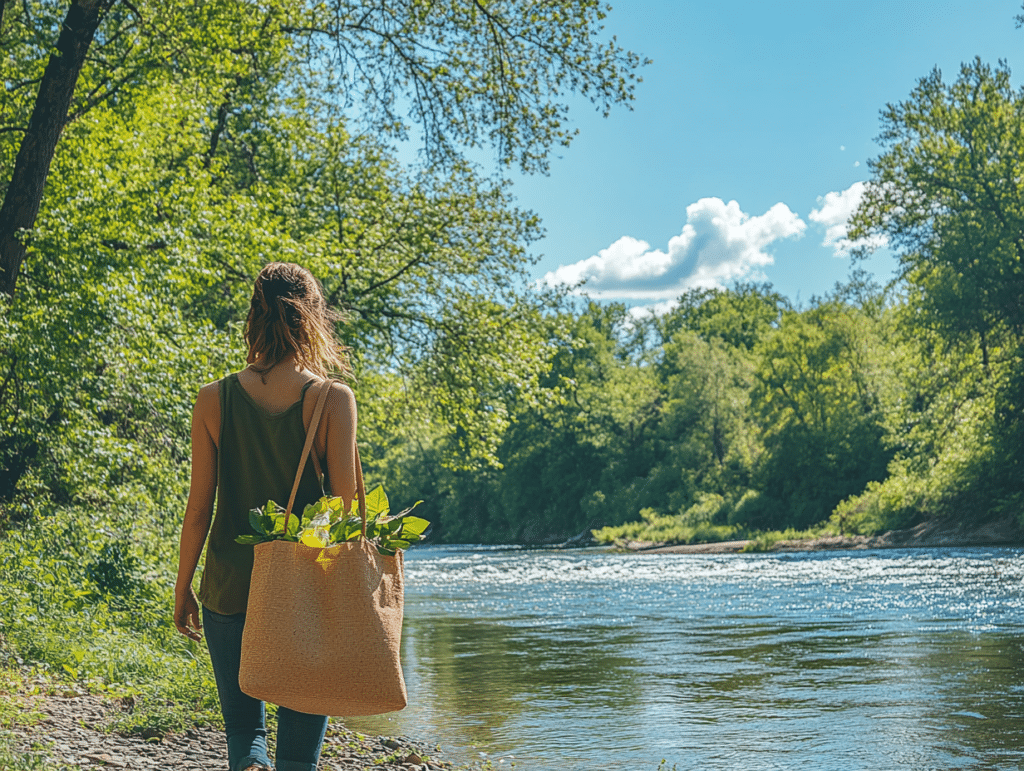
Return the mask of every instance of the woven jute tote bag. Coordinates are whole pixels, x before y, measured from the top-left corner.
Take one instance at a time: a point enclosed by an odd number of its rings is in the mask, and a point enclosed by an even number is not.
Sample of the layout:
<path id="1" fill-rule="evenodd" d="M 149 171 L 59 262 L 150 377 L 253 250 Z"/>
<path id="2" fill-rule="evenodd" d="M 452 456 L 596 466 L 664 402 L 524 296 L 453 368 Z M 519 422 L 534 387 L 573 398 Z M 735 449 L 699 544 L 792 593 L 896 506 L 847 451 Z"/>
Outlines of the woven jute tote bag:
<path id="1" fill-rule="evenodd" d="M 400 710 L 407 705 L 407 693 L 400 661 L 400 644 L 404 604 L 403 551 L 384 557 L 366 538 L 365 491 L 358 449 L 356 453 L 357 492 L 364 533 L 360 539 L 324 548 L 313 548 L 297 542 L 272 541 L 256 545 L 243 637 L 239 686 L 249 696 L 303 713 L 336 716 L 371 715 Z M 330 385 L 323 385 L 307 435 L 285 514 L 289 517 Z M 320 476 L 319 464 L 313 452 L 313 459 Z"/>

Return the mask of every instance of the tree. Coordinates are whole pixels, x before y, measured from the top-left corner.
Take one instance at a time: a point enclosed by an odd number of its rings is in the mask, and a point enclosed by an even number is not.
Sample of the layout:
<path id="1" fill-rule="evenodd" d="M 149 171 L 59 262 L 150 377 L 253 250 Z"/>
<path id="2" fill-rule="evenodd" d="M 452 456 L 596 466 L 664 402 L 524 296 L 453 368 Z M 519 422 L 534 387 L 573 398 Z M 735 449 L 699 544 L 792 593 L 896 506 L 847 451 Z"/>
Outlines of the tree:
<path id="1" fill-rule="evenodd" d="M 26 250 L 25 241 L 36 222 L 57 144 L 68 124 L 99 105 L 114 100 L 150 78 L 155 70 L 183 74 L 218 85 L 223 77 L 240 77 L 239 63 L 248 55 L 258 52 L 249 39 L 260 27 L 261 18 L 239 4 L 220 3 L 198 8 L 172 4 L 123 3 L 116 0 L 73 0 L 62 18 L 59 3 L 28 1 L 5 15 L 2 33 L 6 48 L 13 57 L 5 62 L 4 78 L 7 82 L 1 112 L 0 136 L 20 138 L 9 174 L 3 173 L 4 197 L 0 212 L 0 292 L 13 296 Z M 221 50 L 234 43 L 240 48 L 230 51 Z M 38 85 L 35 98 L 31 99 L 31 87 Z"/>
<path id="2" fill-rule="evenodd" d="M 1024 431 L 1016 412 L 1024 357 L 1024 93 L 1011 85 L 1009 68 L 1003 61 L 993 68 L 977 59 L 962 65 L 955 81 L 946 83 L 937 69 L 921 79 L 907 100 L 883 109 L 881 141 L 886 150 L 870 164 L 874 176 L 854 217 L 850 238 L 885 240 L 898 252 L 905 305 L 899 315 L 902 334 L 911 340 L 916 369 L 906 380 L 908 398 L 892 415 L 900 425 L 891 434 L 900 451 L 889 479 L 846 507 L 854 515 L 863 510 L 871 521 L 903 522 L 920 515 L 952 515 L 968 521 L 1016 507 L 1022 495 L 1017 461 Z"/>
<path id="3" fill-rule="evenodd" d="M 658 437 L 665 446 L 665 459 L 651 471 L 651 478 L 666 480 L 659 487 L 668 485 L 662 506 L 670 512 L 683 512 L 706 493 L 729 496 L 749 488 L 752 482 L 751 474 L 760 451 L 755 424 L 750 419 L 750 393 L 753 383 L 754 358 L 741 346 L 732 346 L 715 334 L 706 339 L 695 331 L 681 328 L 664 347 L 664 359 L 661 365 L 665 402 Z"/>
<path id="4" fill-rule="evenodd" d="M 761 420 L 765 450 L 759 487 L 775 505 L 775 512 L 766 506 L 762 521 L 750 523 L 761 527 L 808 526 L 824 521 L 841 500 L 862 490 L 869 481 L 882 479 L 892 454 L 885 442 L 883 399 L 887 370 L 883 357 L 884 346 L 880 323 L 861 310 L 835 300 L 826 300 L 804 312 L 788 311 L 783 316 L 781 328 L 762 345 L 753 402 Z"/>
<path id="5" fill-rule="evenodd" d="M 716 337 L 728 346 L 750 350 L 771 330 L 778 327 L 782 312 L 790 307 L 789 302 L 768 284 L 741 283 L 728 290 L 713 288 L 691 289 L 680 298 L 678 306 L 664 316 L 659 322 L 664 340 L 670 340 L 675 332 L 681 329 L 693 331 L 709 342 Z"/>
<path id="6" fill-rule="evenodd" d="M 394 0 L 371 6 L 360 0 L 337 0 L 327 3 L 173 3 L 74 0 L 60 24 L 57 3 L 29 0 L 3 19 L 5 41 L 29 77 L 14 79 L 14 93 L 40 84 L 28 121 L 0 124 L 0 131 L 23 135 L 0 212 L 0 291 L 13 294 L 25 252 L 24 237 L 35 223 L 56 144 L 67 123 L 94 106 L 116 99 L 160 72 L 193 79 L 222 94 L 212 112 L 211 155 L 215 150 L 228 116 L 238 105 L 238 85 L 246 79 L 270 79 L 275 69 L 289 70 L 277 96 L 282 99 L 305 86 L 320 97 L 303 105 L 324 115 L 349 115 L 370 132 L 406 139 L 412 126 L 419 127 L 427 157 L 436 162 L 457 162 L 464 147 L 494 146 L 502 164 L 516 163 L 525 171 L 544 170 L 550 147 L 571 142 L 564 97 L 573 91 L 587 96 L 604 110 L 631 101 L 639 57 L 599 38 L 606 7 L 595 0 L 569 0 L 539 5 L 520 0 L 510 3 Z M 46 34 L 53 28 L 61 30 L 44 71 L 37 78 L 30 72 L 55 43 Z M 0 115 L 21 119 L 26 111 L 4 105 Z M 88 89 L 73 103 L 80 75 Z M 99 51 L 90 53 L 94 37 L 100 41 Z M 399 105 L 408 105 L 408 121 Z"/>
<path id="7" fill-rule="evenodd" d="M 852 221 L 851 239 L 886 240 L 896 250 L 912 302 L 921 314 L 919 322 L 939 329 L 948 340 L 976 340 L 983 350 L 983 367 L 989 364 L 989 351 L 1007 336 L 1016 343 L 1024 339 L 1024 94 L 1011 86 L 1009 70 L 1005 63 L 993 68 L 977 60 L 963 65 L 956 81 L 947 85 L 937 69 L 921 80 L 908 99 L 882 110 L 882 155 L 869 163 L 874 176 Z"/>

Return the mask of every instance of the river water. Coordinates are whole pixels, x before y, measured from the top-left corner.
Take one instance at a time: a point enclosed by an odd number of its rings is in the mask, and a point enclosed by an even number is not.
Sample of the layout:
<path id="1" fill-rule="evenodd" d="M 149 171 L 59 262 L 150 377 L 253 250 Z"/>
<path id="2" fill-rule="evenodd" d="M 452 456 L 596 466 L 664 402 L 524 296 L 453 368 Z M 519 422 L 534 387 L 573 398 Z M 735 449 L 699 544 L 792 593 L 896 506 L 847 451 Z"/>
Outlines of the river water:
<path id="1" fill-rule="evenodd" d="M 448 760 L 490 759 L 495 767 L 540 771 L 656 771 L 664 758 L 666 769 L 816 769 L 827 771 L 905 769 L 1018 769 L 1024 767 L 1024 562 L 1021 549 L 967 548 L 758 555 L 635 555 L 593 550 L 563 551 L 476 547 L 418 547 L 407 553 L 403 656 L 410 700 L 407 710 L 384 717 L 349 719 L 345 723 L 364 732 L 438 739 Z"/>

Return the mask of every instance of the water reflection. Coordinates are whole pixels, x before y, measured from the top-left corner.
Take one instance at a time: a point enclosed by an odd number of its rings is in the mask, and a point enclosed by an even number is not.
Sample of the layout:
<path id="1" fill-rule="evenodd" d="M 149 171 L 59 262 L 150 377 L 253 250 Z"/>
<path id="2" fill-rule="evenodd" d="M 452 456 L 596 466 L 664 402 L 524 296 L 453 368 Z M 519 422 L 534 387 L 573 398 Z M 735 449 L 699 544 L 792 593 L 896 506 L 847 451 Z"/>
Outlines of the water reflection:
<path id="1" fill-rule="evenodd" d="M 560 631 L 545 634 L 541 627 L 521 630 L 508 623 L 444 616 L 424 617 L 413 614 L 408 617 L 403 632 L 403 655 L 410 701 L 410 712 L 383 718 L 351 718 L 345 722 L 356 729 L 374 733 L 416 733 L 414 728 L 405 729 L 410 714 L 418 715 L 414 722 L 456 728 L 465 755 L 465 747 L 484 747 L 488 753 L 514 753 L 522 748 L 522 726 L 532 724 L 542 733 L 544 717 L 579 708 L 582 695 L 592 709 L 604 713 L 636 704 L 640 696 L 634 657 L 628 652 L 639 647 L 639 633 L 633 630 L 580 630 L 568 641 Z"/>
<path id="2" fill-rule="evenodd" d="M 1019 768 L 1024 760 L 1021 717 L 1024 712 L 1024 605 L 1020 591 L 1024 562 L 1008 549 L 773 557 L 745 555 L 647 559 L 629 555 L 527 552 L 427 552 L 410 561 L 404 652 L 411 707 L 393 716 L 347 721 L 362 731 L 437 737 L 457 760 L 487 752 L 493 757 L 515 755 L 518 769 L 656 769 L 661 757 L 683 769 L 779 768 L 890 769 Z"/>

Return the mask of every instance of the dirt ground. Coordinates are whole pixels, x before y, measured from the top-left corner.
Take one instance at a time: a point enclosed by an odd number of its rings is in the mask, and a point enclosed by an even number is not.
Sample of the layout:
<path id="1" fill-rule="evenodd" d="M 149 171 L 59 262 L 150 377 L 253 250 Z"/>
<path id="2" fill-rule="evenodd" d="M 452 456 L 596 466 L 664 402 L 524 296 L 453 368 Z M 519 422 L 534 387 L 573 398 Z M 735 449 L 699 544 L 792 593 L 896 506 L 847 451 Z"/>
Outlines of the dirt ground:
<path id="1" fill-rule="evenodd" d="M 221 729 L 193 728 L 179 734 L 161 736 L 157 734 L 124 736 L 106 731 L 104 727 L 118 711 L 127 708 L 121 700 L 104 699 L 93 695 L 69 693 L 62 695 L 20 697 L 27 712 L 41 714 L 41 719 L 30 725 L 20 725 L 5 730 L 8 747 L 26 760 L 37 757 L 48 771 L 65 771 L 89 767 L 119 769 L 193 771 L 224 771 L 228 768 L 225 738 Z M 451 763 L 440 759 L 440 748 L 402 737 L 369 737 L 346 730 L 343 725 L 331 721 L 319 766 L 322 771 L 399 771 L 455 771 Z"/>

